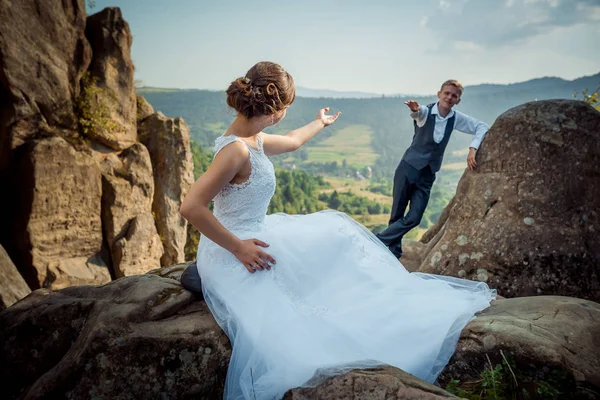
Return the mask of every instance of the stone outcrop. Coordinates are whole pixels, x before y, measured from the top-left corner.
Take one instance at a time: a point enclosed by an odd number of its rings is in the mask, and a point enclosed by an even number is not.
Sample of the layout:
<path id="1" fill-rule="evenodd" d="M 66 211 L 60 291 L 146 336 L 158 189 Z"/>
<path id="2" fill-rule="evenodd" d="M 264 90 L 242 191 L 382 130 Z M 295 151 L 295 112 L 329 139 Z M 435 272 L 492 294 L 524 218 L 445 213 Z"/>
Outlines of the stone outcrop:
<path id="1" fill-rule="evenodd" d="M 2 380 L 3 399 L 73 398 L 157 398 L 171 399 L 186 398 L 222 398 L 226 370 L 231 353 L 228 339 L 215 322 L 205 303 L 186 291 L 174 280 L 153 275 L 122 278 L 101 287 L 71 287 L 55 292 L 40 289 L 0 314 L 0 376 Z"/>
<path id="2" fill-rule="evenodd" d="M 314 399 L 325 400 L 351 399 L 372 400 L 424 400 L 459 399 L 438 387 L 423 381 L 399 369 L 389 366 L 382 366 L 377 368 L 358 370 L 352 370 L 343 374 L 326 377 L 317 376 L 307 383 L 307 387 L 292 389 L 285 394 L 282 400 L 310 400 Z"/>
<path id="3" fill-rule="evenodd" d="M 428 248 L 419 270 L 424 272 L 456 276 L 485 281 L 506 297 L 554 294 L 600 300 L 600 279 L 598 267 L 600 263 L 600 171 L 597 164 L 600 157 L 600 113 L 581 101 L 552 100 L 528 103 L 511 109 L 500 116 L 491 128 L 478 153 L 478 168 L 474 171 L 467 171 L 460 180 L 455 198 L 443 212 L 433 234 L 424 236 Z"/>
<path id="4" fill-rule="evenodd" d="M 86 21 L 85 8 L 85 0 L 62 2 L 40 0 L 0 1 L 0 95 L 0 168 L 0 174 L 8 168 L 11 152 L 30 138 L 56 127 L 73 130 L 77 128 L 77 119 L 74 113 L 74 102 L 79 93 L 81 79 L 91 60 L 91 50 L 84 34 Z"/>
<path id="5" fill-rule="evenodd" d="M 185 260 L 184 251 L 187 235 L 187 222 L 178 212 L 185 196 L 193 182 L 193 164 L 191 152 L 189 130 L 182 118 L 167 118 L 162 113 L 158 112 L 146 118 L 140 123 L 138 132 L 140 140 L 149 150 L 153 166 L 155 185 L 155 193 L 152 209 L 156 219 L 157 228 L 164 247 L 164 254 L 161 260 L 163 266 L 180 263 Z"/>
<path id="6" fill-rule="evenodd" d="M 155 112 L 153 108 L 147 101 L 143 96 L 138 96 L 136 97 L 137 103 L 137 122 L 139 123 L 145 119 L 146 118 L 154 114 L 154 112 Z"/>
<path id="7" fill-rule="evenodd" d="M 501 364 L 504 357 L 515 362 L 513 367 L 523 380 L 533 383 L 554 380 L 560 376 L 562 381 L 557 383 L 565 386 L 573 391 L 571 398 L 585 398 L 586 393 L 598 392 L 600 388 L 600 304 L 587 300 L 557 296 L 537 296 L 496 300 L 491 307 L 483 311 L 463 330 L 455 353 L 440 378 L 441 383 L 447 383 L 451 378 L 466 382 L 479 380 L 481 372 L 491 360 L 493 365 Z"/>
<path id="8" fill-rule="evenodd" d="M 148 140 L 159 159 L 153 164 L 147 148 L 138 141 L 138 122 L 155 114 L 151 106 L 142 99 L 140 113 L 134 87 L 134 67 L 130 56 L 132 37 L 129 27 L 118 8 L 110 7 L 86 18 L 85 1 L 51 2 L 36 0 L 24 0 L 17 2 L 0 2 L 0 168 L 0 186 L 6 194 L 0 198 L 0 243 L 30 288 L 63 288 L 70 285 L 105 284 L 113 278 L 142 273 L 160 266 L 160 259 L 182 261 L 186 225 L 178 213 L 179 204 L 190 187 L 192 166 L 189 134 L 183 121 L 164 118 L 163 133 L 149 132 Z M 0 297 L 5 298 L 25 291 L 11 292 L 3 288 Z M 153 204 L 158 205 L 159 213 L 153 213 Z M 162 241 L 169 244 L 165 252 Z"/>
<path id="9" fill-rule="evenodd" d="M 152 271 L 148 274 L 122 278 L 100 287 L 89 286 L 71 287 L 59 291 L 37 290 L 0 314 L 0 373 L 5 397 L 26 399 L 66 397 L 73 398 L 85 397 L 82 393 L 93 393 L 99 397 L 114 398 L 126 393 L 132 398 L 221 398 L 231 351 L 227 338 L 216 323 L 201 296 L 182 289 L 177 280 L 188 263 Z M 552 374 L 561 373 L 561 390 L 568 399 L 585 392 L 592 393 L 600 391 L 600 304 L 591 301 L 557 296 L 536 296 L 495 301 L 464 329 L 455 354 L 440 377 L 442 388 L 452 378 L 463 382 L 477 380 L 490 360 L 495 365 L 505 357 L 514 360 L 514 368 L 524 382 L 544 381 Z M 326 370 L 317 371 L 312 381 L 287 393 L 288 399 L 321 398 L 371 398 L 452 398 L 449 394 L 393 367 L 383 366 L 367 370 L 354 370 L 342 375 Z"/>
<path id="10" fill-rule="evenodd" d="M 102 166 L 104 171 L 102 179 L 102 220 L 105 239 L 110 249 L 113 269 L 116 277 L 138 274 L 142 274 L 152 269 L 160 267 L 160 259 L 163 253 L 163 248 L 155 226 L 151 211 L 154 192 L 154 184 L 149 153 L 141 143 L 136 143 L 118 155 L 112 154 L 104 159 Z"/>
<path id="11" fill-rule="evenodd" d="M 423 259 L 423 257 L 426 252 L 427 246 L 423 243 L 419 241 L 411 240 L 407 240 L 402 243 L 403 253 L 400 261 L 405 268 L 409 271 L 413 272 L 419 269 Z"/>
<path id="12" fill-rule="evenodd" d="M 94 158 L 85 153 L 79 152 L 59 136 L 29 142 L 21 147 L 17 156 L 18 161 L 13 170 L 19 191 L 15 192 L 17 206 L 12 212 L 12 240 L 7 240 L 9 254 L 31 288 L 47 287 L 56 289 L 74 285 L 107 283 L 111 280 L 109 269 L 101 258 L 102 244 L 101 203 L 101 171 Z"/>
<path id="13" fill-rule="evenodd" d="M 0 312 L 24 297 L 30 293 L 31 291 L 12 261 L 2 246 L 0 244 Z"/>
<path id="14" fill-rule="evenodd" d="M 90 77 L 96 78 L 96 85 L 101 89 L 93 99 L 89 99 L 94 110 L 89 111 L 93 114 L 104 113 L 108 122 L 90 130 L 89 134 L 96 140 L 105 145 L 117 150 L 125 149 L 137 142 L 137 131 L 136 98 L 134 84 L 134 67 L 130 56 L 132 37 L 128 24 L 123 18 L 119 8 L 109 7 L 87 18 L 85 33 L 92 47 L 93 56 L 89 69 Z"/>

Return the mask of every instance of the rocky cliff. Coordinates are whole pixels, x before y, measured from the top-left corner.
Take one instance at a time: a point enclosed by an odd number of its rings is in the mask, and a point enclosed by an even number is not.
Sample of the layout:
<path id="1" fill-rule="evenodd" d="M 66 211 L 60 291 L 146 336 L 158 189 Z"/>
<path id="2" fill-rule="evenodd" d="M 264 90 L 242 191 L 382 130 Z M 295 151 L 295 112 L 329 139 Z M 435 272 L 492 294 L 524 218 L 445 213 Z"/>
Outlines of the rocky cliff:
<path id="1" fill-rule="evenodd" d="M 87 18 L 83 0 L 68 2 L 51 2 L 39 0 L 25 0 L 17 2 L 0 2 L 0 159 L 0 184 L 3 194 L 0 198 L 0 243 L 31 290 L 42 287 L 55 289 L 73 285 L 106 283 L 115 278 L 145 272 L 156 267 L 182 262 L 187 226 L 177 209 L 193 180 L 189 132 L 183 120 L 167 118 L 136 97 L 134 86 L 134 67 L 131 57 L 132 35 L 118 8 L 107 8 Z"/>

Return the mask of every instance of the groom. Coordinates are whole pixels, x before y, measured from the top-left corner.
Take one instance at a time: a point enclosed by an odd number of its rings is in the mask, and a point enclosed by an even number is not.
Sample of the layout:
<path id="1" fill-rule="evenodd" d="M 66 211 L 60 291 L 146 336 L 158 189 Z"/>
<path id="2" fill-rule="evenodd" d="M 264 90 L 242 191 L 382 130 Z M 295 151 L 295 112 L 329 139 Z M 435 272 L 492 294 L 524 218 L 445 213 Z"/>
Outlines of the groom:
<path id="1" fill-rule="evenodd" d="M 451 134 L 454 129 L 474 135 L 473 139 L 469 148 L 467 163 L 469 170 L 474 170 L 477 165 L 475 159 L 476 152 L 488 130 L 488 126 L 482 122 L 452 109 L 455 105 L 459 104 L 464 88 L 457 80 L 449 80 L 443 83 L 437 94 L 439 102 L 425 106 L 420 106 L 416 101 L 410 100 L 405 102 L 411 112 L 410 116 L 414 119 L 414 126 L 415 132 L 412 143 L 405 153 L 395 172 L 393 194 L 393 204 L 388 227 L 376 236 L 399 258 L 402 254 L 401 239 L 406 233 L 419 224 L 426 208 L 435 176 L 442 163 L 443 155 Z M 405 213 L 408 205 L 409 211 Z"/>

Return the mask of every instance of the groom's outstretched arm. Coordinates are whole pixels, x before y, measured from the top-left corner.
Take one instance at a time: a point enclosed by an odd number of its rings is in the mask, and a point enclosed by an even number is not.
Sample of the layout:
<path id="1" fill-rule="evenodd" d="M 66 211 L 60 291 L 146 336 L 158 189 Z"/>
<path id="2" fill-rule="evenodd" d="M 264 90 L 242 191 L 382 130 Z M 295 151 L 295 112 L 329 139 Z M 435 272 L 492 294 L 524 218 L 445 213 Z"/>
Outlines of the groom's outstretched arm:
<path id="1" fill-rule="evenodd" d="M 418 126 L 421 127 L 424 125 L 427 119 L 427 108 L 424 106 L 420 106 L 417 101 L 409 100 L 403 103 L 411 110 L 410 116 L 416 121 Z"/>

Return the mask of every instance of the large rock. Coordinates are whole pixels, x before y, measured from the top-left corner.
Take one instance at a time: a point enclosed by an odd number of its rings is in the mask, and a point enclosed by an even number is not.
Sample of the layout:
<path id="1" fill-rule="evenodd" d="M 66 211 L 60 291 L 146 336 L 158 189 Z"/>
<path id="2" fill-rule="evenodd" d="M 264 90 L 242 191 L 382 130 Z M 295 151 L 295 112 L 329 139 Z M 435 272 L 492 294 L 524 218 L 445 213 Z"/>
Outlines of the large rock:
<path id="1" fill-rule="evenodd" d="M 179 118 L 174 119 L 165 117 L 162 113 L 158 112 L 146 118 L 139 125 L 139 140 L 149 149 L 154 173 L 155 185 L 153 208 L 158 231 L 164 247 L 164 254 L 161 260 L 162 265 L 171 265 L 185 261 L 185 255 L 184 250 L 187 237 L 186 233 L 187 221 L 178 213 L 184 198 L 193 182 L 193 166 L 190 143 L 189 129 L 183 120 Z"/>
<path id="2" fill-rule="evenodd" d="M 314 399 L 325 400 L 353 399 L 370 400 L 421 400 L 458 399 L 456 397 L 438 387 L 423 381 L 399 369 L 389 366 L 383 366 L 375 368 L 360 370 L 352 370 L 343 374 L 330 376 L 317 376 L 307 383 L 306 387 L 296 388 L 287 392 L 284 396 L 283 400 L 310 400 Z"/>
<path id="3" fill-rule="evenodd" d="M 402 243 L 403 254 L 400 259 L 400 261 L 405 268 L 409 271 L 413 272 L 418 270 L 422 262 L 423 257 L 426 252 L 427 246 L 419 241 L 411 240 L 407 240 Z"/>
<path id="4" fill-rule="evenodd" d="M 143 96 L 138 96 L 136 97 L 137 103 L 137 122 L 139 123 L 146 118 L 154 114 L 155 112 L 153 108 L 147 101 Z"/>
<path id="5" fill-rule="evenodd" d="M 113 271 L 116 277 L 138 274 L 142 274 L 152 269 L 160 267 L 160 259 L 163 253 L 163 247 L 157 232 L 152 214 L 152 204 L 154 192 L 154 183 L 151 163 L 149 154 L 145 146 L 140 143 L 136 143 L 118 155 L 112 154 L 105 158 L 102 163 L 103 174 L 102 181 L 102 218 L 104 235 L 111 253 Z"/>
<path id="6" fill-rule="evenodd" d="M 163 253 L 163 246 L 157 233 L 153 217 L 151 213 L 144 213 L 135 216 L 127 225 L 123 235 L 114 244 L 112 250 L 113 262 L 115 273 L 117 277 L 144 273 L 153 269 L 160 267 L 160 259 Z"/>
<path id="7" fill-rule="evenodd" d="M 165 399 L 198 398 L 215 399 L 222 398 L 225 377 L 231 351 L 228 339 L 218 326 L 204 302 L 196 300 L 196 296 L 185 290 L 174 280 L 151 275 L 122 278 L 101 287 L 71 287 L 53 293 L 41 288 L 16 304 L 0 313 L 0 374 L 2 381 L 2 396 L 6 399 L 28 399 L 53 398 L 80 399 L 84 398 Z"/>
<path id="8" fill-rule="evenodd" d="M 21 299 L 28 295 L 31 291 L 6 252 L 0 244 L 0 312 Z"/>
<path id="9" fill-rule="evenodd" d="M 598 163 L 600 156 L 600 113 L 581 101 L 554 100 L 528 103 L 511 109 L 500 116 L 490 130 L 478 153 L 478 168 L 474 171 L 467 171 L 460 180 L 455 198 L 449 205 L 434 228 L 435 235 L 424 235 L 429 246 L 419 270 L 425 272 L 463 277 L 485 281 L 506 297 L 548 294 L 557 294 L 584 298 L 600 301 L 600 277 L 597 269 L 600 264 L 600 186 Z"/>
<path id="10" fill-rule="evenodd" d="M 586 300 L 567 297 L 551 296 L 537 296 L 520 298 L 498 300 L 494 302 L 463 330 L 455 353 L 440 377 L 442 383 L 448 382 L 451 378 L 463 381 L 475 381 L 480 379 L 480 374 L 490 362 L 494 365 L 502 363 L 503 358 L 512 359 L 515 363 L 513 372 L 519 375 L 523 383 L 532 383 L 554 381 L 567 398 L 589 398 L 577 396 L 593 393 L 600 393 L 600 304 Z M 562 377 L 559 382 L 556 377 Z"/>
<path id="11" fill-rule="evenodd" d="M 91 61 L 91 50 L 84 34 L 86 21 L 85 8 L 85 0 L 63 1 L 29 0 L 0 1 L 0 99 L 0 172 L 8 165 L 11 151 L 22 144 L 30 137 L 53 127 L 59 127 L 73 129 L 77 128 L 77 119 L 74 113 L 74 101 L 79 93 L 79 81 Z"/>
<path id="12" fill-rule="evenodd" d="M 30 142 L 17 153 L 13 179 L 15 207 L 11 212 L 12 235 L 4 246 L 31 288 L 46 287 L 56 289 L 71 285 L 102 284 L 111 280 L 108 268 L 101 258 L 102 242 L 101 211 L 101 176 L 98 164 L 90 155 L 77 151 L 59 136 Z"/>
<path id="13" fill-rule="evenodd" d="M 3 381 L 3 395 L 7 398 L 82 398 L 91 393 L 100 398 L 221 398 L 231 350 L 227 338 L 218 326 L 200 295 L 183 290 L 177 280 L 188 263 L 150 271 L 147 275 L 125 277 L 103 286 L 70 287 L 56 292 L 40 289 L 0 313 L 0 374 Z M 575 298 L 538 296 L 495 301 L 464 329 L 455 354 L 440 377 L 442 387 L 451 379 L 476 382 L 487 365 L 501 363 L 504 357 L 514 361 L 513 367 L 521 382 L 529 384 L 561 376 L 560 389 L 567 398 L 574 398 L 583 393 L 595 393 L 600 389 L 600 304 Z M 393 367 L 386 366 L 366 370 L 326 369 L 317 371 L 314 378 L 302 387 L 291 390 L 285 395 L 290 399 L 319 398 L 403 399 L 452 398 L 449 394 Z"/>
<path id="14" fill-rule="evenodd" d="M 134 66 L 130 56 L 132 37 L 128 24 L 122 17 L 120 9 L 115 7 L 109 7 L 87 18 L 85 33 L 92 47 L 93 57 L 89 70 L 90 76 L 96 81 L 88 81 L 87 85 L 96 85 L 91 90 L 100 89 L 96 91 L 95 96 L 90 95 L 87 99 L 90 103 L 90 114 L 97 120 L 87 134 L 96 140 L 114 149 L 125 149 L 137 141 L 136 96 L 134 86 Z"/>

